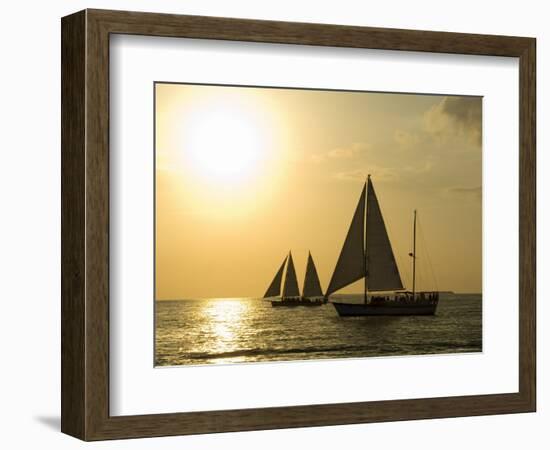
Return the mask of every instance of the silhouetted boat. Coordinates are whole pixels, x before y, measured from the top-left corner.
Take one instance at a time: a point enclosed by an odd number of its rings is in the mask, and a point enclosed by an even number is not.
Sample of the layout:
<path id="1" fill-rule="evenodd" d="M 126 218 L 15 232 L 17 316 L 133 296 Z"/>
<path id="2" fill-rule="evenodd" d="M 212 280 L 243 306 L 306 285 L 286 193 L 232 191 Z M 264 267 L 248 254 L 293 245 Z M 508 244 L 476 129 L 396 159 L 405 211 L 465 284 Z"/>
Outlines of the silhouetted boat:
<path id="1" fill-rule="evenodd" d="M 318 275 L 311 253 L 309 251 L 306 270 L 304 281 L 302 297 L 301 299 L 302 303 L 310 303 L 311 306 L 320 305 L 326 302 L 323 293 Z"/>
<path id="2" fill-rule="evenodd" d="M 286 256 L 277 272 L 276 273 L 274 278 L 268 288 L 263 298 L 268 300 L 274 298 L 280 297 L 281 293 L 281 288 L 282 280 L 286 262 L 287 262 L 288 256 Z"/>
<path id="3" fill-rule="evenodd" d="M 320 306 L 323 302 L 323 294 L 314 264 L 310 254 L 304 283 L 304 296 L 300 295 L 295 269 L 291 252 L 286 256 L 264 296 L 264 299 L 270 300 L 273 307 L 290 306 Z M 281 294 L 281 286 L 283 277 L 283 273 L 285 274 L 282 295 Z"/>
<path id="4" fill-rule="evenodd" d="M 416 210 L 414 214 L 413 237 L 413 252 L 409 254 L 413 262 L 413 281 L 412 292 L 404 290 L 399 272 L 373 185 L 369 175 L 362 191 L 345 240 L 325 296 L 327 297 L 339 290 L 359 280 L 364 278 L 364 303 L 349 303 L 335 300 L 331 302 L 340 316 L 401 315 L 431 315 L 435 314 L 439 298 L 438 292 L 415 292 L 416 263 Z"/>

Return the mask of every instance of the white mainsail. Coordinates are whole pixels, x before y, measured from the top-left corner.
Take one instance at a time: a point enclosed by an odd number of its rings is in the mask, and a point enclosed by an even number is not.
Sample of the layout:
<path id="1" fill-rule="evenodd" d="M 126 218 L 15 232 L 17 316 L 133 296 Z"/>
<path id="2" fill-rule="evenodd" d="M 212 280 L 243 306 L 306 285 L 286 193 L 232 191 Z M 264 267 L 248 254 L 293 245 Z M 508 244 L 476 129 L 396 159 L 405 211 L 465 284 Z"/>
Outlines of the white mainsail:
<path id="1" fill-rule="evenodd" d="M 285 257 L 282 264 L 276 274 L 273 280 L 265 293 L 264 298 L 274 297 L 278 297 L 280 295 L 282 279 L 284 268 L 288 257 Z"/>
<path id="2" fill-rule="evenodd" d="M 288 261 L 286 272 L 285 280 L 283 290 L 283 298 L 294 297 L 298 297 L 300 296 L 297 278 L 291 252 L 289 252 Z"/>
<path id="3" fill-rule="evenodd" d="M 305 277 L 304 282 L 303 292 L 303 296 L 307 298 L 318 297 L 322 297 L 323 294 L 318 275 L 311 253 L 309 253 L 308 258 Z"/>
<path id="4" fill-rule="evenodd" d="M 352 283 L 365 277 L 365 255 L 364 251 L 365 227 L 365 215 L 366 183 L 364 186 L 347 234 L 326 293 L 327 296 Z"/>
<path id="5" fill-rule="evenodd" d="M 388 235 L 373 185 L 369 176 L 368 180 L 367 197 L 366 230 L 366 250 L 367 272 L 367 285 L 369 291 L 386 291 L 403 289 L 402 282 Z"/>

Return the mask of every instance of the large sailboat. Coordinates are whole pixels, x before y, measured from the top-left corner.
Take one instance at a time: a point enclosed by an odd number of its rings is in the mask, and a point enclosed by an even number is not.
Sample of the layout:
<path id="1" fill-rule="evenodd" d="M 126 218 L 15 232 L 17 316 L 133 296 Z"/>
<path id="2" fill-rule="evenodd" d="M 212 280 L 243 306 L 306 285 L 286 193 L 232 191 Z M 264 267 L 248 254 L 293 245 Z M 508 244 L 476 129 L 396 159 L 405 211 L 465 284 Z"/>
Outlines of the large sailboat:
<path id="1" fill-rule="evenodd" d="M 315 266 L 310 253 L 304 282 L 304 291 L 302 296 L 300 293 L 295 268 L 291 252 L 288 253 L 267 290 L 263 298 L 271 301 L 272 307 L 289 306 L 317 306 L 323 304 L 324 298 Z M 283 285 L 282 294 L 281 293 L 281 285 Z M 284 275 L 284 284 L 283 281 L 283 273 Z"/>
<path id="2" fill-rule="evenodd" d="M 413 268 L 413 282 L 412 291 L 404 290 L 390 241 L 372 182 L 369 175 L 367 181 L 364 185 L 345 240 L 325 296 L 327 297 L 339 290 L 357 281 L 364 279 L 363 303 L 354 303 L 337 300 L 331 301 L 340 316 L 401 315 L 435 315 L 439 297 L 438 292 L 415 292 L 416 264 L 416 210 L 414 215 L 412 260 Z"/>

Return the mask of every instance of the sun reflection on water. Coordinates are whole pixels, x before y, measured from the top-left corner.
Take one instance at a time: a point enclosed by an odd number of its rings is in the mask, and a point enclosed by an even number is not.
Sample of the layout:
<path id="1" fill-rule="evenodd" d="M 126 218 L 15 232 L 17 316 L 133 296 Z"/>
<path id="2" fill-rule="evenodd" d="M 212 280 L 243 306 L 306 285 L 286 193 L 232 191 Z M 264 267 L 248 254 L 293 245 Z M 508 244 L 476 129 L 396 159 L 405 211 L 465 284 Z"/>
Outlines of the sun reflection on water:
<path id="1" fill-rule="evenodd" d="M 249 303 L 238 299 L 214 299 L 205 303 L 202 313 L 203 316 L 202 321 L 206 326 L 204 331 L 209 337 L 208 349 L 210 353 L 225 353 L 233 351 L 239 348 L 239 342 L 243 331 L 243 326 L 249 307 Z M 240 358 L 230 358 L 236 360 Z"/>

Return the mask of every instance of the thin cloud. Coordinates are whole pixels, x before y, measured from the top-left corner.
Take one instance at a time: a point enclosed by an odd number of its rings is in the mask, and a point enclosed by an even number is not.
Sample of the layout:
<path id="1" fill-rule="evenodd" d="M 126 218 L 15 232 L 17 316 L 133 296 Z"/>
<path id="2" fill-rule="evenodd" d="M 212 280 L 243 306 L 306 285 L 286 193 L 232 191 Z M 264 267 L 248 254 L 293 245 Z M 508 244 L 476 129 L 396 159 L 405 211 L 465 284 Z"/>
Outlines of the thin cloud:
<path id="1" fill-rule="evenodd" d="M 354 158 L 364 151 L 368 150 L 369 146 L 365 143 L 352 143 L 351 145 L 344 147 L 340 147 L 334 148 L 326 152 L 322 153 L 313 154 L 310 158 L 312 162 L 319 164 L 324 162 L 330 159 L 350 159 Z"/>
<path id="2" fill-rule="evenodd" d="M 432 171 L 433 167 L 433 163 L 428 161 L 423 164 L 418 166 L 388 167 L 384 167 L 372 165 L 365 169 L 356 169 L 348 171 L 339 172 L 334 175 L 334 178 L 341 181 L 352 181 L 354 182 L 367 180 L 366 179 L 369 174 L 378 182 L 399 181 L 405 178 L 416 177 Z"/>
<path id="3" fill-rule="evenodd" d="M 327 154 L 329 158 L 344 158 L 348 159 L 356 156 L 360 153 L 368 149 L 368 145 L 364 143 L 354 143 L 349 146 L 337 148 L 330 150 Z"/>
<path id="4" fill-rule="evenodd" d="M 394 170 L 390 168 L 372 168 L 370 169 L 366 170 L 359 169 L 347 171 L 339 172 L 334 175 L 334 178 L 340 181 L 351 182 L 366 181 L 368 175 L 372 176 L 378 181 L 388 181 L 396 179 L 396 174 Z"/>
<path id="5" fill-rule="evenodd" d="M 459 195 L 472 196 L 476 198 L 477 199 L 481 200 L 482 196 L 482 187 L 480 186 L 476 186 L 474 187 L 457 187 L 449 188 L 448 191 L 449 193 Z"/>
<path id="6" fill-rule="evenodd" d="M 395 130 L 393 137 L 394 141 L 403 149 L 408 149 L 412 148 L 416 146 L 420 143 L 421 138 L 420 138 L 419 134 L 408 131 L 402 130 Z"/>

